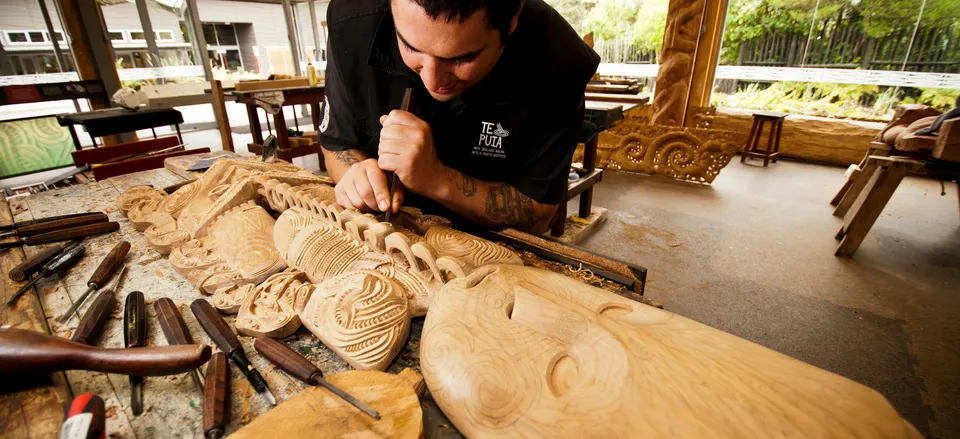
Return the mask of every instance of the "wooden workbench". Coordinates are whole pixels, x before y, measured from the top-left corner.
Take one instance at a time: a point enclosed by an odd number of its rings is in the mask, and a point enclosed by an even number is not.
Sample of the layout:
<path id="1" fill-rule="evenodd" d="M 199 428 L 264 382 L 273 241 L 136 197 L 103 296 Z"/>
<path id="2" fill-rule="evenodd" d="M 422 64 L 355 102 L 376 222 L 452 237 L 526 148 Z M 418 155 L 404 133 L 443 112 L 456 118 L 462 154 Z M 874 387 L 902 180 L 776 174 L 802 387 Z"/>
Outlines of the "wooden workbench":
<path id="1" fill-rule="evenodd" d="M 11 212 L 17 221 L 84 211 L 103 211 L 121 224 L 120 232 L 86 239 L 87 256 L 62 279 L 38 282 L 35 293 L 25 294 L 12 309 L 0 305 L 0 325 L 46 332 L 69 338 L 79 322 L 75 317 L 62 326 L 56 320 L 86 288 L 87 280 L 101 260 L 118 241 L 127 239 L 133 246 L 126 260 L 127 270 L 117 298 L 121 307 L 127 293 L 137 290 L 144 292 L 148 305 L 148 346 L 167 346 L 151 302 L 162 297 L 169 297 L 178 304 L 195 342 L 214 345 L 199 326 L 188 306 L 192 301 L 203 296 L 170 266 L 167 257 L 150 249 L 144 238 L 115 207 L 116 196 L 129 187 L 148 184 L 161 188 L 184 180 L 165 168 L 111 178 L 103 182 L 69 187 L 6 202 L 0 200 L 0 224 L 10 224 Z M 146 378 L 144 390 L 144 413 L 135 417 L 130 410 L 130 388 L 127 376 L 83 371 L 71 371 L 42 378 L 41 384 L 20 385 L 21 390 L 10 388 L 7 381 L 0 399 L 0 436 L 7 438 L 45 438 L 58 436 L 65 406 L 73 396 L 95 392 L 105 400 L 107 409 L 107 430 L 111 437 L 202 437 L 202 399 L 187 375 Z M 271 408 L 252 388 L 242 374 L 234 368 L 231 374 L 231 417 L 227 432 L 232 432 Z M 304 328 L 284 341 L 319 366 L 325 374 L 349 370 L 349 366 Z M 278 401 L 283 401 L 303 389 L 304 385 L 271 365 L 253 349 L 253 338 L 240 336 L 251 363 L 263 374 Z M 419 342 L 423 319 L 414 319 L 408 344 L 388 371 L 395 374 L 407 366 L 419 370 Z M 5 301 L 21 284 L 10 281 L 6 273 L 24 257 L 20 249 L 0 250 L 0 293 Z M 118 307 L 95 344 L 102 347 L 122 348 L 121 311 Z M 23 247 L 28 255 L 38 251 L 38 247 Z M 93 300 L 92 295 L 81 308 L 81 315 Z M 225 318 L 232 327 L 234 316 Z"/>

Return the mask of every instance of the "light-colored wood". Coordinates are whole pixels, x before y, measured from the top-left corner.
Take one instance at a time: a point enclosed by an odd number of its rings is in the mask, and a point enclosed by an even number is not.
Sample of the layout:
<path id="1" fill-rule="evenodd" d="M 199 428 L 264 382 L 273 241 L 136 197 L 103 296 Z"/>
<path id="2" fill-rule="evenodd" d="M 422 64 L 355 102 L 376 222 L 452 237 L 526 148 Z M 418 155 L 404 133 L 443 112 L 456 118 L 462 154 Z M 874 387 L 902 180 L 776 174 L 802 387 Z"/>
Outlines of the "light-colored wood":
<path id="1" fill-rule="evenodd" d="M 234 87 L 237 92 L 245 92 L 265 90 L 270 90 L 286 88 L 306 87 L 310 86 L 308 78 L 303 77 L 297 77 L 290 79 L 264 80 L 238 81 Z"/>
<path id="2" fill-rule="evenodd" d="M 404 345 L 409 334 L 410 322 L 407 299 L 402 287 L 393 280 L 374 270 L 358 270 L 335 276 L 317 285 L 301 315 L 302 323 L 327 346 L 358 370 L 385 370 Z"/>
<path id="3" fill-rule="evenodd" d="M 370 371 L 350 371 L 326 377 L 331 383 L 377 410 L 381 416 L 379 422 L 364 414 L 323 387 L 318 386 L 307 389 L 295 397 L 282 403 L 265 415 L 229 436 L 238 439 L 289 438 L 372 438 L 418 439 L 423 433 L 423 415 L 415 388 L 410 379 L 410 375 L 419 375 L 411 369 L 406 369 L 399 375 Z"/>
<path id="4" fill-rule="evenodd" d="M 164 168 L 181 177 L 188 180 L 194 180 L 200 177 L 205 172 L 201 171 L 186 171 L 191 167 L 200 160 L 215 157 L 225 156 L 226 158 L 237 159 L 242 159 L 244 157 L 234 152 L 220 151 L 212 151 L 212 152 L 188 156 L 172 157 L 164 160 Z"/>
<path id="5" fill-rule="evenodd" d="M 702 21 L 696 24 L 699 37 L 692 68 L 689 95 L 686 106 L 686 120 L 683 126 L 692 127 L 697 123 L 692 116 L 698 108 L 710 107 L 710 97 L 714 87 L 716 70 L 719 63 L 720 49 L 723 42 L 723 34 L 729 0 L 706 0 L 703 8 Z"/>
<path id="6" fill-rule="evenodd" d="M 25 390 L 18 392 L 12 392 L 13 382 L 9 381 L 3 385 L 5 391 L 0 394 L 0 431 L 4 437 L 15 438 L 32 438 L 57 437 L 63 420 L 63 409 L 72 397 L 63 372 L 50 374 L 46 379 L 39 379 Z M 0 251 L 0 296 L 5 304 L 0 305 L 0 322 L 13 328 L 29 330 L 45 333 L 51 333 L 44 317 L 41 302 L 34 289 L 27 292 L 12 306 L 6 306 L 5 301 L 16 292 L 22 284 L 13 281 L 6 275 L 12 268 L 24 260 L 24 251 L 20 247 Z M 8 225 L 14 223 L 8 203 L 0 198 L 0 225 Z M 15 237 L 8 237 L 0 242 L 12 241 Z"/>
<path id="7" fill-rule="evenodd" d="M 543 237 L 561 242 L 567 244 L 576 245 L 581 241 L 592 234 L 606 219 L 607 209 L 594 205 L 588 218 L 581 218 L 578 216 L 571 216 L 566 219 L 564 226 L 564 232 L 561 236 L 554 238 L 548 233 L 544 233 Z"/>
<path id="8" fill-rule="evenodd" d="M 870 180 L 874 175 L 878 168 L 877 162 L 868 160 L 866 164 L 855 178 L 849 188 L 837 204 L 832 215 L 840 217 L 844 217 L 859 197 Z"/>
<path id="9" fill-rule="evenodd" d="M 302 310 L 315 289 L 314 285 L 306 283 L 307 279 L 303 273 L 295 270 L 289 270 L 281 273 L 274 274 L 258 285 L 248 285 L 249 292 L 244 297 L 238 309 L 238 314 L 235 326 L 239 333 L 253 337 L 264 336 L 275 338 L 284 338 L 294 333 L 302 325 L 298 312 Z M 215 294 L 215 303 L 218 298 Z"/>
<path id="10" fill-rule="evenodd" d="M 234 148 L 231 129 L 229 120 L 225 105 L 225 99 L 223 87 L 221 81 L 215 79 L 210 82 L 211 88 L 213 110 L 217 124 L 221 139 L 222 151 L 234 152 Z"/>
<path id="11" fill-rule="evenodd" d="M 222 259 L 234 270 L 251 283 L 258 284 L 271 275 L 279 272 L 286 268 L 286 261 L 281 257 L 273 242 L 273 228 L 275 221 L 266 210 L 253 201 L 249 201 L 224 213 L 214 224 L 210 233 L 214 238 Z"/>
<path id="12" fill-rule="evenodd" d="M 448 284 L 436 296 L 424 324 L 421 342 L 421 366 L 429 391 L 442 410 L 466 437 L 548 437 L 552 438 L 617 437 L 681 437 L 685 438 L 838 437 L 909 438 L 908 426 L 886 399 L 870 388 L 705 325 L 583 284 L 559 274 L 528 267 L 490 265 Z"/>
<path id="13" fill-rule="evenodd" d="M 883 157 L 879 158 L 871 157 L 867 164 L 868 170 L 875 161 L 881 164 L 868 179 L 864 175 L 859 180 L 866 180 L 867 184 L 860 193 L 851 209 L 844 218 L 844 224 L 837 236 L 842 240 L 836 251 L 835 256 L 848 258 L 853 256 L 905 176 L 910 172 L 923 166 L 922 162 L 907 159 Z"/>
<path id="14" fill-rule="evenodd" d="M 935 158 L 948 161 L 960 162 L 960 118 L 955 118 L 944 121 L 940 129 L 932 155 Z"/>
<path id="15" fill-rule="evenodd" d="M 449 227 L 432 227 L 424 234 L 424 241 L 437 251 L 438 255 L 456 258 L 475 267 L 493 263 L 501 263 L 523 265 L 522 261 L 518 255 L 506 247 L 467 233 L 461 232 Z"/>

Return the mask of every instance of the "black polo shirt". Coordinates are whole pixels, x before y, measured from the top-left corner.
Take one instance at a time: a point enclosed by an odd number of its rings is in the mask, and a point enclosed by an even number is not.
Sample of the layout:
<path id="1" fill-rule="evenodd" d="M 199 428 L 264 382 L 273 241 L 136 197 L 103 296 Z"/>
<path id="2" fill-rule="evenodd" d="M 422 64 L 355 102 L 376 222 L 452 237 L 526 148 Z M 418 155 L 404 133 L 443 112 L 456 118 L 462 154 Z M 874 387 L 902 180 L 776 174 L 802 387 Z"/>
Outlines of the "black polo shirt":
<path id="1" fill-rule="evenodd" d="M 552 204 L 563 202 L 563 190 L 583 120 L 585 86 L 598 66 L 599 58 L 556 11 L 541 0 L 527 0 L 521 12 L 516 30 L 507 40 L 502 56 L 490 74 L 479 83 L 450 102 L 436 102 L 426 90 L 419 76 L 404 64 L 400 54 L 388 0 L 366 1 L 333 0 L 329 5 L 327 19 L 329 30 L 325 90 L 319 141 L 328 150 L 356 149 L 377 157 L 380 130 L 379 117 L 399 107 L 405 87 L 414 87 L 412 112 L 430 124 L 438 157 L 446 165 L 483 181 L 508 183 L 537 202 Z"/>

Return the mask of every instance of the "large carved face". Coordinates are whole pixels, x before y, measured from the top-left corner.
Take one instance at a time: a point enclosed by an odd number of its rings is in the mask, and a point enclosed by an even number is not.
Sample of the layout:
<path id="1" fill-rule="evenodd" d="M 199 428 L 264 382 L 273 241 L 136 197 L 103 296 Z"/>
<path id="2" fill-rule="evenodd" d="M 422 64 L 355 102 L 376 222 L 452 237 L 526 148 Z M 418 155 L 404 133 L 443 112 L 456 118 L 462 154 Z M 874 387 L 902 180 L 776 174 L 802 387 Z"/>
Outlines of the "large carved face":
<path id="1" fill-rule="evenodd" d="M 844 436 L 897 437 L 906 432 L 905 425 L 887 401 L 869 388 L 738 338 L 659 309 L 633 302 L 558 274 L 532 268 L 502 265 L 483 267 L 464 278 L 450 282 L 436 294 L 425 321 L 421 344 L 421 365 L 428 387 L 441 408 L 461 431 L 471 437 L 569 437 L 572 433 L 579 437 L 695 437 Z"/>

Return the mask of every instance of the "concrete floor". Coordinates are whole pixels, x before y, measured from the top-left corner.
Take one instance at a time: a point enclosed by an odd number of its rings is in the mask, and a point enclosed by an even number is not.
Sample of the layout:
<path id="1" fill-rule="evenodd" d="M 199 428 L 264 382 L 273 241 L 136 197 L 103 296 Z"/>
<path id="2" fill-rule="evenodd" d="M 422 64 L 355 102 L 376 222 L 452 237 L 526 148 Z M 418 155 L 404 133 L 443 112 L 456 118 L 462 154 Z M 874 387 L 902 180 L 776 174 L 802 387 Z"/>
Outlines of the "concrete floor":
<path id="1" fill-rule="evenodd" d="M 838 242 L 833 238 L 841 224 L 828 203 L 844 180 L 843 168 L 783 161 L 766 168 L 736 161 L 723 170 L 712 186 L 689 184 L 663 178 L 608 172 L 595 192 L 595 204 L 609 209 L 608 220 L 580 245 L 649 268 L 646 296 L 663 303 L 666 309 L 870 386 L 885 395 L 904 417 L 927 437 L 960 438 L 960 380 L 957 366 L 960 362 L 960 220 L 956 183 L 946 183 L 947 196 L 941 196 L 940 182 L 917 178 L 906 178 L 852 260 L 832 256 Z"/>

